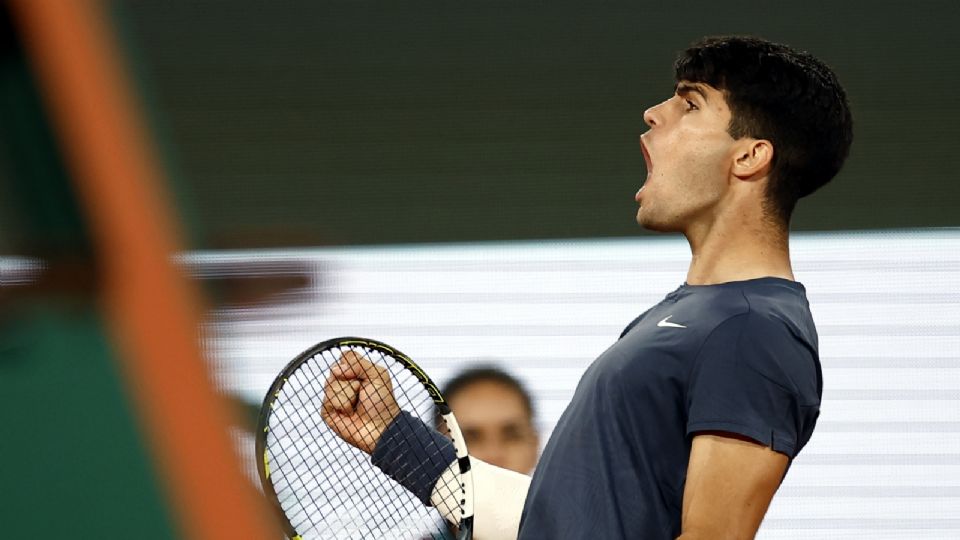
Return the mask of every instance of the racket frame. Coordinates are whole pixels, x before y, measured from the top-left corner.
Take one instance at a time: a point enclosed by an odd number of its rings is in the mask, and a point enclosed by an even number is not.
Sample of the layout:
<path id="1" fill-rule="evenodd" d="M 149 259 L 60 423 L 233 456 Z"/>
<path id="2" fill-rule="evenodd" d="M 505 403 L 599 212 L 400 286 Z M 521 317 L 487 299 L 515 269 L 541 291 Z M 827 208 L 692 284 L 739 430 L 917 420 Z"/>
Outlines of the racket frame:
<path id="1" fill-rule="evenodd" d="M 356 337 L 340 337 L 318 343 L 298 355 L 287 364 L 274 380 L 265 396 L 259 413 L 255 439 L 258 473 L 264 493 L 278 515 L 285 534 L 292 540 L 303 540 L 288 519 L 281 506 L 271 478 L 269 451 L 267 447 L 267 438 L 269 434 L 269 421 L 281 390 L 291 376 L 304 363 L 330 349 L 348 349 L 352 346 L 367 348 L 384 353 L 395 359 L 419 381 L 427 391 L 449 430 L 456 453 L 463 497 L 460 502 L 461 516 L 456 540 L 472 540 L 474 503 L 472 474 L 470 460 L 462 433 L 454 415 L 435 383 L 410 357 L 391 346 L 373 339 Z"/>

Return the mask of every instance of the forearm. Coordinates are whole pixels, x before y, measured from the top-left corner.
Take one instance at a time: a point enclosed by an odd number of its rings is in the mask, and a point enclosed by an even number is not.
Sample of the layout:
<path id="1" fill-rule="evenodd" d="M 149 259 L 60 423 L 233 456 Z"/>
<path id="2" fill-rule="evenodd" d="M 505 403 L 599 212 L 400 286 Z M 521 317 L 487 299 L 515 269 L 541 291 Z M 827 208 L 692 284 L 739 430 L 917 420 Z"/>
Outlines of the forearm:
<path id="1" fill-rule="evenodd" d="M 460 523 L 461 500 L 459 471 L 452 443 L 420 420 L 407 413 L 400 413 L 383 433 L 371 457 L 372 463 L 416 496 L 425 504 L 435 507 L 448 522 Z M 473 495 L 474 536 L 476 540 L 514 540 L 518 534 L 520 518 L 531 478 L 525 475 L 488 464 L 471 456 Z M 440 455 L 408 455 L 407 450 L 427 448 L 440 448 Z"/>
<path id="2" fill-rule="evenodd" d="M 473 475 L 474 501 L 474 540 L 515 540 L 518 534 L 520 519 L 531 478 L 519 473 L 491 465 L 471 456 L 471 468 Z M 456 481 L 455 472 L 449 468 L 437 483 L 431 498 L 432 504 L 444 514 L 443 509 L 460 507 L 447 499 L 454 495 L 439 487 Z M 443 515 L 446 520 L 456 523 L 458 516 Z"/>

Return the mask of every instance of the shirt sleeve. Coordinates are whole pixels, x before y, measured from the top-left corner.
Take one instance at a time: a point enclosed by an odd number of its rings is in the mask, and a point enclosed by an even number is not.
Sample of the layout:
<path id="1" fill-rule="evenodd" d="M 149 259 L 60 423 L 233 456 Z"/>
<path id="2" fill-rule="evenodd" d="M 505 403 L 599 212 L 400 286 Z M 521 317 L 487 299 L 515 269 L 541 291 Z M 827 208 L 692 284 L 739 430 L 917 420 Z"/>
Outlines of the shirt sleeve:
<path id="1" fill-rule="evenodd" d="M 793 458 L 811 436 L 819 409 L 819 397 L 803 390 L 817 387 L 817 360 L 805 344 L 780 323 L 748 312 L 730 318 L 716 327 L 703 343 L 692 370 L 687 398 L 687 436 L 704 431 L 725 431 L 745 436 Z"/>

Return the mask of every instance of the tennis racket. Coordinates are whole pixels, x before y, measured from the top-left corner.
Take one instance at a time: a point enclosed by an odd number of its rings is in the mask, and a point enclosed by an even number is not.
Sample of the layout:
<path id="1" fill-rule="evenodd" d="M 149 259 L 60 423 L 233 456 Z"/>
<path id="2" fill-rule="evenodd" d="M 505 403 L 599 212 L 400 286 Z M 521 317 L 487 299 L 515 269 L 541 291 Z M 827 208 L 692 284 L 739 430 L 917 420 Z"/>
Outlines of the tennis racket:
<path id="1" fill-rule="evenodd" d="M 412 540 L 471 540 L 473 523 L 472 480 L 466 447 L 457 422 L 433 381 L 408 357 L 391 346 L 371 339 L 347 337 L 321 342 L 293 359 L 274 380 L 262 404 L 255 441 L 259 473 L 264 493 L 277 510 L 288 538 L 299 540 L 343 540 L 366 539 Z M 445 469 L 434 490 L 442 502 L 429 506 L 371 462 L 375 444 L 370 432 L 389 424 L 391 459 L 404 465 L 408 473 Z M 437 430 L 428 438 L 397 432 L 391 420 L 399 410 Z M 457 457 L 451 464 L 436 462 L 452 455 L 451 444 Z M 362 414 L 367 423 L 353 421 Z"/>

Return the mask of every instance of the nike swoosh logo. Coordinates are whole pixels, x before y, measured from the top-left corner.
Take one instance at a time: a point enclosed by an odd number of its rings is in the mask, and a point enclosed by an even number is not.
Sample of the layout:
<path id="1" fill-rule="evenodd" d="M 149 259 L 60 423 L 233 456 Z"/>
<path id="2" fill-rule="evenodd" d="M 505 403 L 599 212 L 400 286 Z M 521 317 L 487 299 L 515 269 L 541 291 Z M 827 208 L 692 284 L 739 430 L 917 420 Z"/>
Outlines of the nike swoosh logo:
<path id="1" fill-rule="evenodd" d="M 688 328 L 685 326 L 680 324 L 669 322 L 667 321 L 673 316 L 671 315 L 658 322 L 657 326 L 660 327 Z"/>

